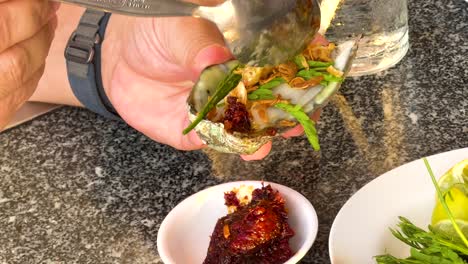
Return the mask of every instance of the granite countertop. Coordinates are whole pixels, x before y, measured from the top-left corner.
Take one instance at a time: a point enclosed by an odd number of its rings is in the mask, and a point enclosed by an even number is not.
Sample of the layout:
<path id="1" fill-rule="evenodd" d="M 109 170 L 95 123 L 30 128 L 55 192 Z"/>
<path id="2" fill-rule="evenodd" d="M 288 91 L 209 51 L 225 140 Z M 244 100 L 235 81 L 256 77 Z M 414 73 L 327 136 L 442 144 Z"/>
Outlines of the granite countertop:
<path id="1" fill-rule="evenodd" d="M 394 68 L 376 76 L 349 79 L 324 111 L 319 126 L 322 149 L 321 153 L 313 153 L 305 137 L 275 142 L 273 151 L 265 160 L 257 162 L 242 162 L 238 156 L 204 151 L 184 152 L 153 142 L 123 123 L 105 120 L 85 110 L 66 107 L 6 132 L 0 135 L 0 263 L 162 263 L 157 253 L 156 240 L 158 229 L 166 214 L 179 202 L 188 196 L 209 186 L 228 181 L 250 179 L 262 179 L 287 185 L 301 192 L 312 202 L 317 211 L 320 223 L 318 238 L 302 263 L 329 263 L 327 240 L 332 222 L 340 208 L 353 193 L 380 174 L 412 160 L 425 156 L 468 146 L 468 6 L 463 0 L 412 0 L 410 4 L 410 29 L 411 47 L 407 56 Z"/>

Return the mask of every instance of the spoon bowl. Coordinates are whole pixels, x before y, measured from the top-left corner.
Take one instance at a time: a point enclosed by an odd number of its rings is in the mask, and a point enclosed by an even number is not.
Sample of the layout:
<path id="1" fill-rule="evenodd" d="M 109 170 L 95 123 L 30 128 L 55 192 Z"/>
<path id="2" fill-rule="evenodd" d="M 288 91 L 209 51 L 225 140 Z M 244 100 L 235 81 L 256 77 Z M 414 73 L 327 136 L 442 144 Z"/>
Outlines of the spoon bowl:
<path id="1" fill-rule="evenodd" d="M 215 7 L 199 7 L 194 15 L 208 19 L 214 22 L 223 34 L 228 46 L 237 60 L 245 64 L 254 66 L 277 65 L 290 59 L 302 51 L 311 40 L 320 27 L 320 7 L 316 0 L 232 0 Z"/>
<path id="2" fill-rule="evenodd" d="M 254 66 L 276 65 L 286 61 L 302 51 L 311 40 L 320 27 L 320 7 L 317 0 L 229 0 L 217 6 L 207 7 L 176 0 L 112 0 L 108 1 L 88 0 L 58 0 L 67 3 L 77 4 L 89 8 L 127 15 L 152 17 L 175 16 L 189 16 L 200 17 L 210 20 L 216 24 L 224 36 L 227 44 L 234 56 L 242 63 Z"/>

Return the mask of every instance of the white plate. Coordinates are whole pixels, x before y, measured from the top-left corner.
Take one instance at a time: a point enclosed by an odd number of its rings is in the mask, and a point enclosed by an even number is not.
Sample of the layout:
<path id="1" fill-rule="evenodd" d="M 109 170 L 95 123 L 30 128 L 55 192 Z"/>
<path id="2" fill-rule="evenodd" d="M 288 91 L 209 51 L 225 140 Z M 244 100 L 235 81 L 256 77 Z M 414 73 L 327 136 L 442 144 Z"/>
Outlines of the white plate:
<path id="1" fill-rule="evenodd" d="M 422 160 L 420 159 L 387 172 L 366 185 L 350 198 L 339 212 L 333 224 L 330 235 L 329 242 L 330 259 L 333 264 L 372 264 L 376 263 L 372 256 L 388 253 L 400 257 L 408 257 L 410 248 L 392 236 L 388 228 L 394 228 L 398 222 L 398 216 L 404 216 L 418 226 L 425 228 L 430 223 L 433 207 L 435 203 L 435 190 L 429 175 Z M 468 147 L 432 156 L 428 158 L 430 164 L 436 176 L 440 177 L 458 162 L 468 157 Z"/>
<path id="2" fill-rule="evenodd" d="M 157 245 L 159 254 L 163 262 L 167 264 L 201 264 L 205 259 L 211 235 L 218 219 L 226 215 L 227 211 L 224 201 L 224 193 L 242 185 L 251 186 L 257 188 L 261 187 L 262 182 L 256 181 L 243 181 L 241 182 L 232 182 L 215 186 L 204 190 L 197 193 L 184 200 L 171 211 L 164 220 L 158 232 Z M 291 264 L 296 263 L 303 258 L 314 242 L 318 229 L 318 222 L 316 213 L 313 207 L 307 199 L 299 193 L 292 189 L 282 185 L 268 182 L 264 182 L 265 186 L 271 184 L 272 188 L 279 191 L 285 200 L 289 218 L 288 222 L 292 228 L 296 231 L 296 235 L 290 240 L 290 246 L 296 254 L 286 263 Z"/>

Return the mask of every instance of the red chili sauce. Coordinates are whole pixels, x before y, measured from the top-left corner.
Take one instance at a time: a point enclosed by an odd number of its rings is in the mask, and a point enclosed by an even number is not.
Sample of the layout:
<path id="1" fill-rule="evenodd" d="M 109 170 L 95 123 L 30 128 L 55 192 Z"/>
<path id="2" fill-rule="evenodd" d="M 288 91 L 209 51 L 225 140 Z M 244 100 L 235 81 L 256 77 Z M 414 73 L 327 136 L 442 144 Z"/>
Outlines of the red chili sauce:
<path id="1" fill-rule="evenodd" d="M 293 253 L 289 245 L 289 239 L 294 236 L 294 232 L 287 222 L 287 213 L 284 200 L 278 191 L 273 190 L 270 185 L 253 190 L 252 199 L 248 205 L 241 206 L 234 192 L 225 193 L 225 201 L 227 206 L 233 206 L 238 207 L 236 211 L 218 220 L 212 235 L 206 259 L 203 264 L 281 264 L 290 259 Z"/>

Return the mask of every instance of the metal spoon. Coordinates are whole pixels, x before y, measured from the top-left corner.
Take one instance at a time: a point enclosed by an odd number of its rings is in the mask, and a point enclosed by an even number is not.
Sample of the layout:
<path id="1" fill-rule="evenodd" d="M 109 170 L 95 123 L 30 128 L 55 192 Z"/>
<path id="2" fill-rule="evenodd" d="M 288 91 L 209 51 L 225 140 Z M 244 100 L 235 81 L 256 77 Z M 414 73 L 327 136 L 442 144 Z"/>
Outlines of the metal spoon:
<path id="1" fill-rule="evenodd" d="M 58 0 L 60 1 L 80 5 L 86 7 L 125 15 L 155 17 L 172 16 L 189 16 L 200 17 L 210 20 L 215 23 L 223 34 L 227 44 L 235 57 L 242 63 L 255 66 L 276 65 L 285 61 L 300 53 L 311 40 L 320 27 L 320 9 L 317 0 L 229 0 L 220 5 L 213 7 L 205 7 L 177 0 Z"/>

